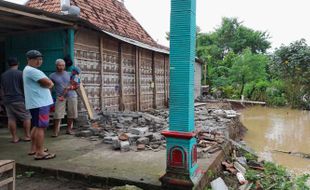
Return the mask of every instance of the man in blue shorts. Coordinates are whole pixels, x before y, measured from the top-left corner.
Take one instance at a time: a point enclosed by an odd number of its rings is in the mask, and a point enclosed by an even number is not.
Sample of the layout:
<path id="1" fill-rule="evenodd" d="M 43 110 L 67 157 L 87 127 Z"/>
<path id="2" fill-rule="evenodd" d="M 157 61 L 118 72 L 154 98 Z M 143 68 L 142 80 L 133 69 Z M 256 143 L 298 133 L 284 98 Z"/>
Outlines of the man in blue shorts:
<path id="1" fill-rule="evenodd" d="M 50 107 L 53 103 L 53 101 L 50 90 L 54 85 L 52 81 L 41 71 L 38 68 L 43 64 L 42 55 L 39 51 L 35 50 L 31 50 L 26 53 L 28 65 L 24 68 L 23 73 L 24 90 L 25 94 L 25 99 L 26 109 L 30 110 L 32 118 L 32 124 L 33 128 L 31 132 L 31 137 L 32 143 L 30 155 L 33 153 L 35 160 L 43 160 L 55 158 L 55 154 L 48 153 L 44 151 L 44 145 L 45 130 L 49 124 L 49 117 Z"/>

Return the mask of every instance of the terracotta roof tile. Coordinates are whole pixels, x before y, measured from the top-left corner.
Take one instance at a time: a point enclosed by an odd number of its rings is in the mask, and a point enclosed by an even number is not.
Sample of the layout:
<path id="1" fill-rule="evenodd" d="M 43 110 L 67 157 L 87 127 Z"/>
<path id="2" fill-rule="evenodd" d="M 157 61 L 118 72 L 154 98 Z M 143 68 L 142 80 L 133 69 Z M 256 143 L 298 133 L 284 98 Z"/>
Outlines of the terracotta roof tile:
<path id="1" fill-rule="evenodd" d="M 78 6 L 81 10 L 80 17 L 90 22 L 95 25 L 101 29 L 118 35 L 136 40 L 147 44 L 156 47 L 160 47 L 143 28 L 137 21 L 130 13 L 123 4 L 117 0 L 71 0 L 71 5 Z M 60 13 L 60 0 L 30 0 L 26 3 L 26 7 L 27 6 L 47 11 L 56 13 Z"/>

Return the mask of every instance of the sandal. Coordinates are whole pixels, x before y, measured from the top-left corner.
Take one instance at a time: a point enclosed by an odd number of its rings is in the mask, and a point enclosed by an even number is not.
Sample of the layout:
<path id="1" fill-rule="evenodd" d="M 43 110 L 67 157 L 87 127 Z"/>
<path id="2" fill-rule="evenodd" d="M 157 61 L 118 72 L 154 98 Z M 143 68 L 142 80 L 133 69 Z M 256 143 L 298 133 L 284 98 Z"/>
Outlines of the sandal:
<path id="1" fill-rule="evenodd" d="M 36 152 L 29 152 L 28 155 L 31 156 L 36 154 Z M 44 152 L 48 152 L 48 148 L 46 148 L 45 147 Z"/>
<path id="2" fill-rule="evenodd" d="M 56 154 L 51 154 L 49 153 L 41 157 L 34 157 L 35 160 L 47 160 L 52 159 L 56 157 Z"/>
<path id="3" fill-rule="evenodd" d="M 31 142 L 31 139 L 23 139 L 20 141 L 27 142 Z"/>
<path id="4" fill-rule="evenodd" d="M 20 137 L 18 140 L 15 141 L 11 140 L 13 141 L 9 141 L 14 144 L 19 143 L 21 141 Z"/>
<path id="5" fill-rule="evenodd" d="M 67 131 L 66 134 L 69 135 L 75 135 L 75 133 L 71 131 Z"/>

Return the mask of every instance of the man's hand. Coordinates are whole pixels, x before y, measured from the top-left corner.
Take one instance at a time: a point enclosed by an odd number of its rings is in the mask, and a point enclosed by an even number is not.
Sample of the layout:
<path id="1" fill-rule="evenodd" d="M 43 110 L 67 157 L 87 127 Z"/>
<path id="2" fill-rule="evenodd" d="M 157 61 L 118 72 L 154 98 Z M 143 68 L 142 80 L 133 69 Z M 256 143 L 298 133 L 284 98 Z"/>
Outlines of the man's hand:
<path id="1" fill-rule="evenodd" d="M 51 80 L 47 78 L 43 78 L 42 80 L 41 78 L 38 82 L 40 85 L 41 86 L 44 88 L 49 88 L 49 89 L 53 88 L 54 84 Z"/>

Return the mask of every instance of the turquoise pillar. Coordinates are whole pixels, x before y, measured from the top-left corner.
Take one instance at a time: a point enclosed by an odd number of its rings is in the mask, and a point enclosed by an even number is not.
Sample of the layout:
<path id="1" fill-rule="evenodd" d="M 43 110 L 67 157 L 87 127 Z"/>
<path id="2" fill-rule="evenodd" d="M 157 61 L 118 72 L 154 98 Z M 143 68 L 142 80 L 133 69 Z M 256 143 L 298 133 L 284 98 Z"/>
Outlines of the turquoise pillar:
<path id="1" fill-rule="evenodd" d="M 197 159 L 197 153 L 194 120 L 194 74 L 196 31 L 196 0 L 171 0 L 171 16 L 170 39 L 170 114 L 169 131 L 164 131 L 162 134 L 167 138 L 167 163 L 166 174 L 160 178 L 163 189 L 194 189 L 198 183 L 202 176 L 198 168 Z"/>
<path id="2" fill-rule="evenodd" d="M 75 33 L 74 29 L 68 29 L 68 52 L 67 52 L 71 57 L 72 60 L 74 60 L 74 31 Z"/>

